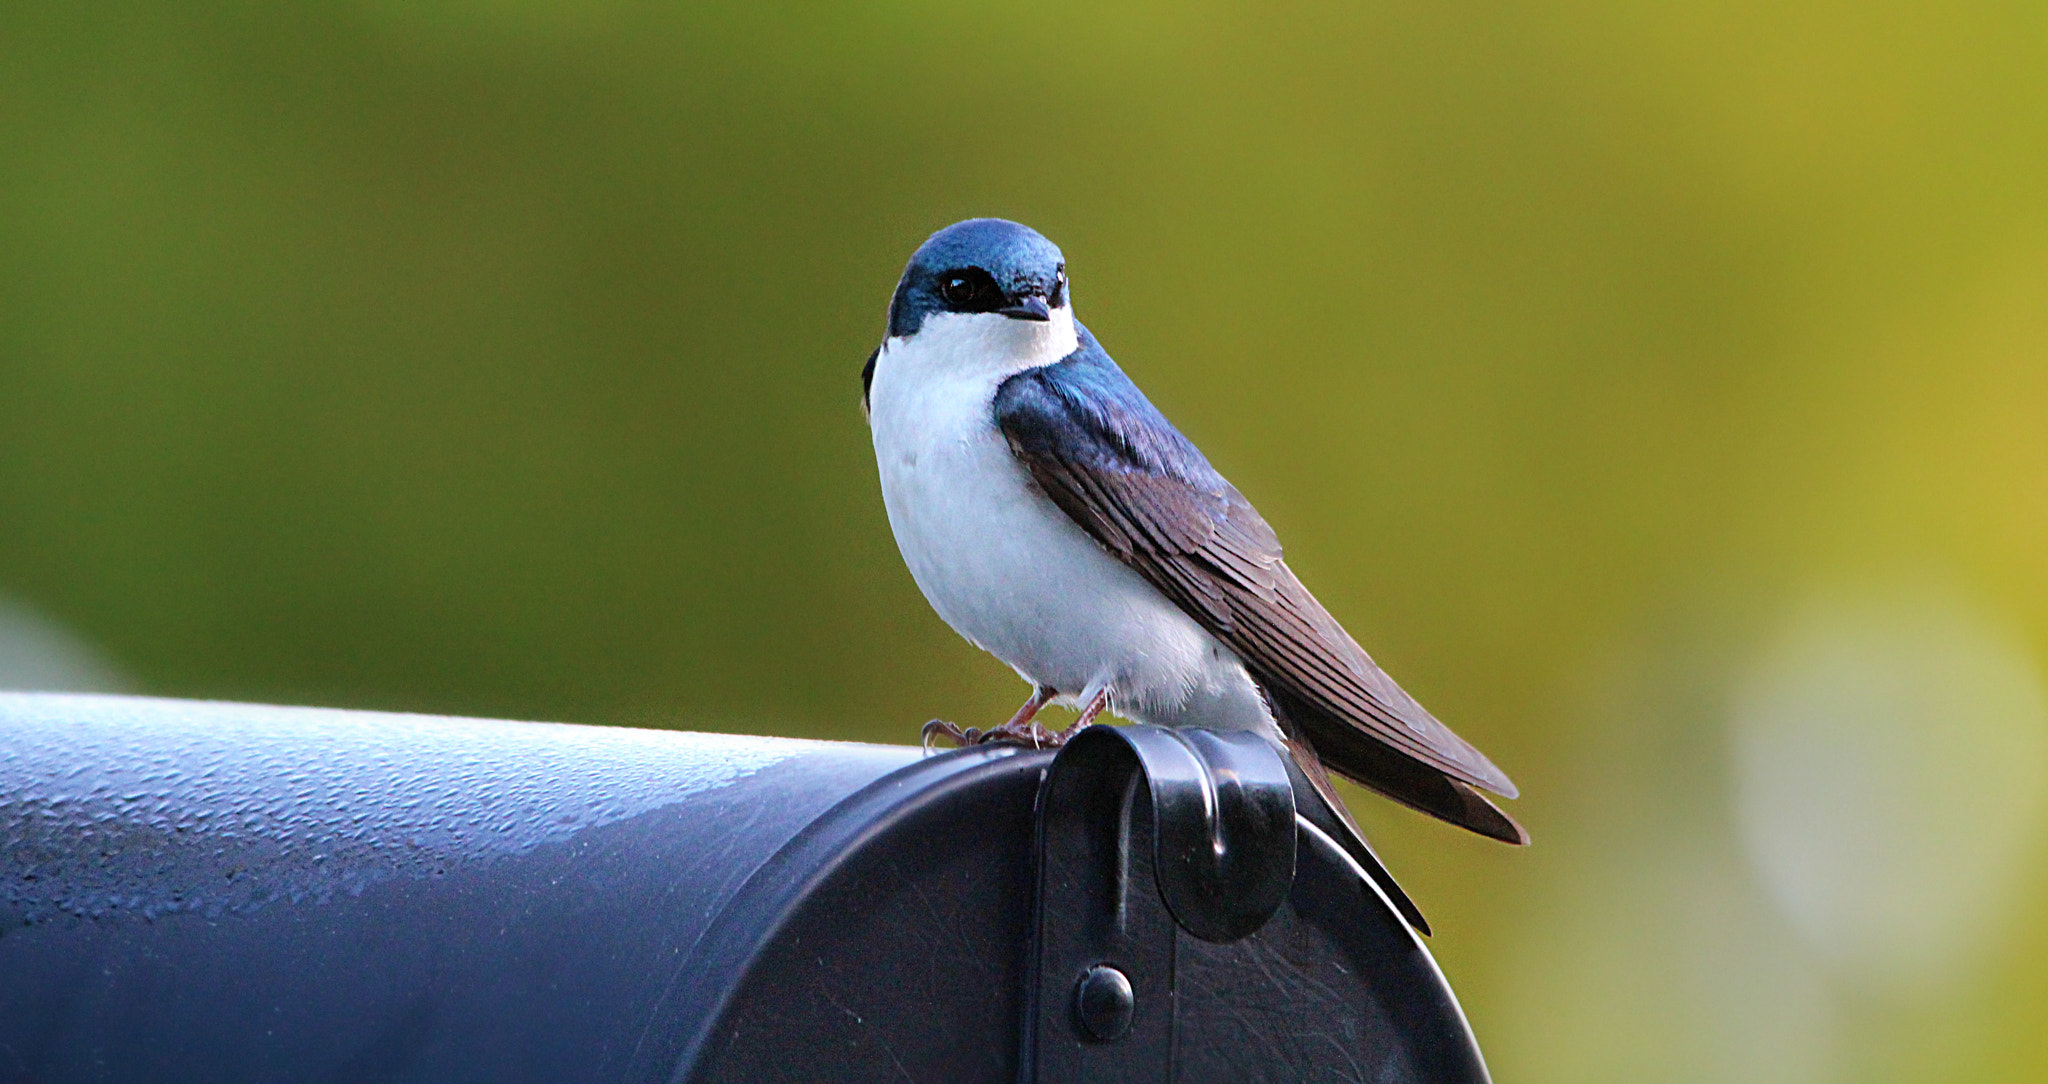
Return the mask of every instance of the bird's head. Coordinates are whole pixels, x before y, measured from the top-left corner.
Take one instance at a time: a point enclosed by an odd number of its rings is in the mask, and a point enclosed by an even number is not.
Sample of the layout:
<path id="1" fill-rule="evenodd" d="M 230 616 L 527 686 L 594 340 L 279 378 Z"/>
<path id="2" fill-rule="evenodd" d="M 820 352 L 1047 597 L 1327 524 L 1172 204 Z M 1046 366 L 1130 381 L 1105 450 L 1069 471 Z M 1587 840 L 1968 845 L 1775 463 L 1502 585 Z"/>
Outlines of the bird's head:
<path id="1" fill-rule="evenodd" d="M 1064 258 L 1059 248 L 1031 228 L 1002 219 L 984 218 L 959 222 L 933 234 L 911 257 L 890 306 L 888 335 L 893 339 L 910 338 L 937 323 L 965 332 L 970 326 L 982 334 L 1029 343 L 1072 342 L 1074 334 Z"/>

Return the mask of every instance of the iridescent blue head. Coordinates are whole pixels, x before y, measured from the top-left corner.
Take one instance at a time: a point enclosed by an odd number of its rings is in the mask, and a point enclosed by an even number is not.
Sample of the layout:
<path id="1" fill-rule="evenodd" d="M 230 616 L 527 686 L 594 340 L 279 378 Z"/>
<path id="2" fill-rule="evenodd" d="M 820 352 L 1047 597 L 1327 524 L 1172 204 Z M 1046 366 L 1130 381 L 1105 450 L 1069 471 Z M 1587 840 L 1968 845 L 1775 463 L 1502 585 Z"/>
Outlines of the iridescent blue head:
<path id="1" fill-rule="evenodd" d="M 888 334 L 892 337 L 915 335 L 929 315 L 944 313 L 994 313 L 1017 320 L 1044 322 L 1069 302 L 1063 255 L 1057 246 L 1027 226 L 1000 219 L 984 218 L 963 221 L 936 232 L 914 253 L 900 281 L 890 308 Z"/>

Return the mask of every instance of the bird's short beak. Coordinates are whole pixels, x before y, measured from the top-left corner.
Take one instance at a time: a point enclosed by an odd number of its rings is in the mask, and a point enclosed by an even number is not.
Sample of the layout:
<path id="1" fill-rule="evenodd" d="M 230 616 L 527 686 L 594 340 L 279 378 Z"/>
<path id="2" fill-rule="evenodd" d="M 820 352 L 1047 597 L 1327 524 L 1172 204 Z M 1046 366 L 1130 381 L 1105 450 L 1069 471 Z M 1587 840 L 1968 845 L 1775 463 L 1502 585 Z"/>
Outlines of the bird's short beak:
<path id="1" fill-rule="evenodd" d="M 1019 298 L 1016 303 L 1007 307 L 997 310 L 1000 314 L 1013 319 L 1043 322 L 1050 320 L 1050 311 L 1044 298 L 1034 294 Z"/>

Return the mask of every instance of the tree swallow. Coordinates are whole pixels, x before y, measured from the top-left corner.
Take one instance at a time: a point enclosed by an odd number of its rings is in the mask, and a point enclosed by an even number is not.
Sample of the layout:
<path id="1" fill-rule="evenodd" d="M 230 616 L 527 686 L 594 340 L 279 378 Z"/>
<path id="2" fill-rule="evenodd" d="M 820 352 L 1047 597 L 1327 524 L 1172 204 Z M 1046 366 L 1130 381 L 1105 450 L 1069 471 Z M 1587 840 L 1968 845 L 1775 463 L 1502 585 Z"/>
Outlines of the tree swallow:
<path id="1" fill-rule="evenodd" d="M 1432 716 L 1381 670 L 1297 579 L 1260 514 L 1142 394 L 1075 318 L 1063 253 L 1039 233 L 1009 220 L 973 219 L 940 230 L 913 253 L 889 307 L 887 336 L 863 369 L 863 393 L 889 521 L 908 569 L 936 612 L 966 639 L 1010 665 L 1033 687 L 1015 717 L 985 734 L 934 720 L 925 736 L 1054 745 L 1105 710 L 1144 723 L 1253 730 L 1284 744 L 1301 772 L 1354 836 L 1358 829 L 1334 791 L 1325 768 L 1423 812 L 1503 842 L 1527 843 L 1527 833 L 1478 791 L 1514 798 L 1517 788 L 1488 759 Z M 1079 707 L 1081 717 L 1066 732 L 1048 733 L 1035 719 L 1041 707 L 1056 703 Z"/>

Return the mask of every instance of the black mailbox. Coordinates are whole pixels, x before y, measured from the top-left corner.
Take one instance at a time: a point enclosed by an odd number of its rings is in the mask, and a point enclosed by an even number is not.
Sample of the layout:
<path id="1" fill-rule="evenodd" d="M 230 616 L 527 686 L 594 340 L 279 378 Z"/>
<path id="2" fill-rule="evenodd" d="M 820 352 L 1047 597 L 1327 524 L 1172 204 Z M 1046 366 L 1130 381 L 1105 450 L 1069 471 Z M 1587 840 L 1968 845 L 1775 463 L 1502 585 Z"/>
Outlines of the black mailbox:
<path id="1" fill-rule="evenodd" d="M 132 698 L 0 693 L 0 1082 L 647 1082 L 1486 1081 L 1485 1067 L 1447 984 L 1380 886 L 1297 805 L 1283 756 L 1259 739 L 1197 731 L 1095 727 L 1055 755 L 991 746 L 924 758 L 913 748 Z"/>

